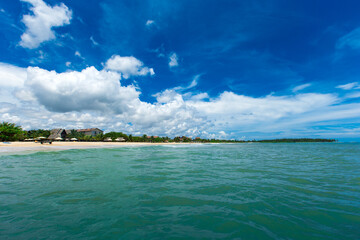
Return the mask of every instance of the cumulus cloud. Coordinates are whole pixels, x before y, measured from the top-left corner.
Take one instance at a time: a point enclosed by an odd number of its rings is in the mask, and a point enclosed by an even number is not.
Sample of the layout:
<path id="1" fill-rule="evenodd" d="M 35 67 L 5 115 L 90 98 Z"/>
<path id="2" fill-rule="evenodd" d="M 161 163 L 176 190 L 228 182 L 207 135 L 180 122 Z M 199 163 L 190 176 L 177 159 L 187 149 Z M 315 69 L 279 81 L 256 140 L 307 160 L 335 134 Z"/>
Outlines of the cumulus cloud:
<path id="1" fill-rule="evenodd" d="M 18 101 L 17 100 L 14 96 L 14 92 L 18 90 L 23 88 L 26 78 L 27 74 L 26 73 L 26 69 L 11 65 L 10 64 L 0 63 L 0 102 L 4 102 L 8 101 L 11 103 L 15 103 Z"/>
<path id="2" fill-rule="evenodd" d="M 153 68 L 149 68 L 144 66 L 143 62 L 139 60 L 132 56 L 127 56 L 123 57 L 118 55 L 114 55 L 106 62 L 105 67 L 108 70 L 116 71 L 122 74 L 122 76 L 126 79 L 130 77 L 131 76 L 145 76 L 149 74 L 151 76 L 155 74 Z"/>
<path id="3" fill-rule="evenodd" d="M 232 122 L 236 125 L 236 122 L 260 122 L 279 119 L 285 117 L 319 109 L 323 107 L 331 105 L 337 102 L 338 100 L 336 96 L 331 94 L 315 94 L 317 93 L 300 94 L 293 96 L 268 96 L 260 98 L 255 98 L 236 94 L 232 92 L 224 92 L 217 98 L 210 101 L 196 101 L 188 103 L 192 106 L 209 117 L 215 118 L 219 121 Z"/>
<path id="4" fill-rule="evenodd" d="M 27 79 L 26 86 L 30 89 L 41 104 L 51 111 L 60 112 L 95 110 L 103 111 L 120 112 L 125 111 L 128 103 L 138 98 L 139 94 L 134 86 L 130 86 L 124 87 L 120 85 L 120 76 L 118 73 L 104 70 L 99 71 L 94 67 L 89 67 L 79 72 L 73 71 L 62 73 L 57 73 L 54 71 L 49 71 L 35 67 L 29 67 L 27 70 Z"/>
<path id="5" fill-rule="evenodd" d="M 179 65 L 178 62 L 178 57 L 176 53 L 172 53 L 169 57 L 169 66 L 170 68 L 175 67 Z"/>
<path id="6" fill-rule="evenodd" d="M 139 101 L 135 107 L 135 111 L 126 113 L 124 117 L 132 122 L 134 127 L 139 127 L 140 125 L 142 129 L 146 129 L 150 134 L 174 136 L 179 135 L 185 135 L 194 136 L 199 135 L 210 125 L 206 121 L 206 117 L 201 115 L 196 109 L 188 105 L 184 100 L 180 94 L 173 94 L 173 92 L 167 92 L 162 94 L 162 100 L 158 100 L 162 102 L 157 102 L 153 104 Z M 164 96 L 168 94 L 172 96 Z"/>
<path id="7" fill-rule="evenodd" d="M 34 13 L 30 15 L 24 15 L 22 21 L 26 25 L 26 30 L 21 37 L 20 46 L 31 49 L 37 48 L 43 42 L 55 39 L 55 33 L 53 28 L 63 26 L 69 24 L 72 17 L 72 13 L 66 5 L 62 3 L 58 5 L 51 7 L 41 0 L 22 0 L 23 2 L 27 2 L 33 6 L 29 9 Z"/>
<path id="8" fill-rule="evenodd" d="M 0 63 L 0 86 L 3 87 L 22 87 L 26 78 L 26 70 L 23 68 L 18 67 L 13 65 L 2 63 Z"/>
<path id="9" fill-rule="evenodd" d="M 89 67 L 79 71 L 70 71 L 59 73 L 36 67 L 21 68 L 7 64 L 0 64 L 0 116 L 1 120 L 15 122 L 27 129 L 34 128 L 55 128 L 59 127 L 70 128 L 98 127 L 107 131 L 115 130 L 133 134 L 166 135 L 170 136 L 185 135 L 193 137 L 199 136 L 207 138 L 235 138 L 245 135 L 253 139 L 255 133 L 301 132 L 308 136 L 315 133 L 322 134 L 311 127 L 337 121 L 352 123 L 360 118 L 360 103 L 344 103 L 345 99 L 340 98 L 335 94 L 308 93 L 279 96 L 270 95 L 262 97 L 253 97 L 241 95 L 231 92 L 224 92 L 213 99 L 206 93 L 193 94 L 184 90 L 168 89 L 154 95 L 157 99 L 152 103 L 143 101 L 139 98 L 141 91 L 132 85 L 122 86 L 121 81 L 121 71 L 116 71 L 105 68 L 99 71 L 94 67 Z M 188 86 L 196 86 L 195 82 Z"/>

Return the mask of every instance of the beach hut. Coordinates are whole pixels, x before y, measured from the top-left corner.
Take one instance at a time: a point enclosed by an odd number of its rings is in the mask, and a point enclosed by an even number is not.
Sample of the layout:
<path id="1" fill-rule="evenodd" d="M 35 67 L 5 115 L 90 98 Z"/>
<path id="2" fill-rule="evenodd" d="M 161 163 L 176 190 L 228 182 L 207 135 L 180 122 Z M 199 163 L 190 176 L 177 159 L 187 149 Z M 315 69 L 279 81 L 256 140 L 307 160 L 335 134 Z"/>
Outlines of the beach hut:
<path id="1" fill-rule="evenodd" d="M 115 139 L 115 141 L 120 142 L 125 142 L 125 138 L 121 137 L 119 137 Z"/>
<path id="2" fill-rule="evenodd" d="M 54 140 L 58 141 L 62 141 L 64 139 L 60 137 L 55 138 Z"/>
<path id="3" fill-rule="evenodd" d="M 47 138 L 53 140 L 57 140 L 57 138 L 61 138 L 63 139 L 65 138 L 67 134 L 65 129 L 52 129 L 50 133 L 50 136 Z"/>
<path id="4" fill-rule="evenodd" d="M 112 142 L 112 139 L 109 137 L 108 137 L 103 140 L 106 142 Z"/>
<path id="5" fill-rule="evenodd" d="M 78 139 L 76 138 L 72 138 L 69 140 L 74 141 L 78 141 Z"/>

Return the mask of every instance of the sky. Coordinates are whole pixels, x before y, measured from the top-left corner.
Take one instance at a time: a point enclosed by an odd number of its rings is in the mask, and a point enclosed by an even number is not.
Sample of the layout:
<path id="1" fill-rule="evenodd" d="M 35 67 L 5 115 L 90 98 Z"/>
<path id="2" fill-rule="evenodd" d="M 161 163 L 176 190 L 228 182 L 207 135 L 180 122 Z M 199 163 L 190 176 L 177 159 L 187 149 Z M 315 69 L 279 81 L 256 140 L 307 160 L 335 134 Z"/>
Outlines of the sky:
<path id="1" fill-rule="evenodd" d="M 184 0 L 62 0 L 14 0 L 0 2 L 0 121 L 14 122 L 25 129 L 80 128 L 97 127 L 107 132 L 116 131 L 137 135 L 182 136 L 241 140 L 308 137 L 333 138 L 343 141 L 360 141 L 360 1 L 351 0 L 336 1 L 314 0 L 293 1 L 273 0 L 214 1 Z"/>

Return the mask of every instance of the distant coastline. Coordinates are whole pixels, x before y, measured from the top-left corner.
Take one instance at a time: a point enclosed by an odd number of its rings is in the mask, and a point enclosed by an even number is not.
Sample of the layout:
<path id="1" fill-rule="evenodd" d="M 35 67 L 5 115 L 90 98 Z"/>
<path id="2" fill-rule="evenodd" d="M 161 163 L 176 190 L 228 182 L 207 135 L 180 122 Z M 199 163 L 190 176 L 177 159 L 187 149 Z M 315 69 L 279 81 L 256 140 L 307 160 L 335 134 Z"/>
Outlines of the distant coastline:
<path id="1" fill-rule="evenodd" d="M 269 143 L 297 143 L 314 142 L 337 142 L 337 140 L 335 139 L 331 139 L 313 138 L 282 138 L 280 139 L 274 139 L 262 140 L 258 140 L 246 141 L 248 142 L 252 142 Z"/>
<path id="2" fill-rule="evenodd" d="M 310 142 L 336 142 L 336 139 L 310 138 L 282 138 L 278 139 L 252 140 L 228 140 L 211 138 L 213 139 L 206 139 L 198 137 L 177 136 L 173 138 L 157 136 L 149 136 L 145 134 L 141 136 L 134 136 L 131 134 L 128 135 L 122 132 L 109 132 L 104 134 L 102 130 L 98 128 L 78 129 L 64 129 L 60 128 L 51 130 L 43 129 L 31 130 L 27 131 L 13 123 L 3 122 L 0 125 L 0 142 L 20 141 L 48 143 L 57 142 L 118 142 L 141 143 L 244 143 L 248 142 L 271 143 L 287 143 Z"/>

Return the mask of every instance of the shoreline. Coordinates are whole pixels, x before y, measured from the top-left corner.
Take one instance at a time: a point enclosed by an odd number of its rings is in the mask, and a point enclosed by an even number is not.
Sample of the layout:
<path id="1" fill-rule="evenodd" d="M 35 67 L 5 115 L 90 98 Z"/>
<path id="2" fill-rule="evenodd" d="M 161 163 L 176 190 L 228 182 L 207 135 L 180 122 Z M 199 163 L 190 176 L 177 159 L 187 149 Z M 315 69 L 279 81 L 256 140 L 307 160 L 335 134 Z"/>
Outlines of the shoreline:
<path id="1" fill-rule="evenodd" d="M 0 154 L 5 154 L 20 153 L 24 152 L 26 153 L 44 151 L 56 151 L 76 149 L 81 149 L 104 148 L 113 148 L 131 146 L 147 146 L 170 145 L 179 145 L 200 144 L 198 143 L 159 143 L 137 142 L 52 142 L 52 144 L 45 143 L 43 144 L 32 142 L 0 142 Z"/>
<path id="2" fill-rule="evenodd" d="M 28 154 L 37 152 L 56 151 L 61 151 L 75 149 L 82 149 L 105 148 L 133 147 L 154 146 L 158 146 L 162 145 L 167 146 L 192 145 L 211 144 L 217 145 L 218 144 L 239 144 L 237 143 L 217 143 L 185 142 L 180 143 L 176 142 L 167 143 L 161 142 L 162 143 L 139 142 L 71 142 L 67 141 L 65 142 L 61 141 L 56 141 L 51 144 L 46 143 L 42 144 L 33 142 L 25 142 L 16 141 L 12 142 L 0 142 L 0 155 L 23 154 Z M 249 144 L 260 143 L 262 142 L 243 142 Z M 267 142 L 263 143 L 267 145 Z M 341 143 L 340 141 L 335 143 Z M 294 143 L 288 143 L 291 144 L 296 144 Z"/>

